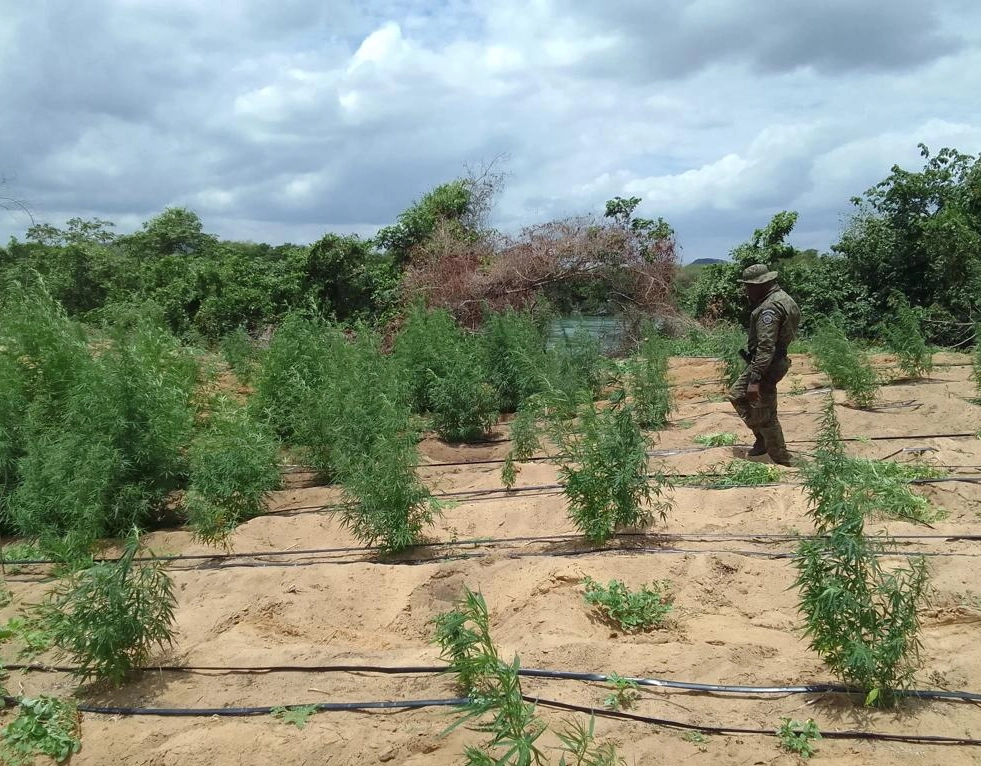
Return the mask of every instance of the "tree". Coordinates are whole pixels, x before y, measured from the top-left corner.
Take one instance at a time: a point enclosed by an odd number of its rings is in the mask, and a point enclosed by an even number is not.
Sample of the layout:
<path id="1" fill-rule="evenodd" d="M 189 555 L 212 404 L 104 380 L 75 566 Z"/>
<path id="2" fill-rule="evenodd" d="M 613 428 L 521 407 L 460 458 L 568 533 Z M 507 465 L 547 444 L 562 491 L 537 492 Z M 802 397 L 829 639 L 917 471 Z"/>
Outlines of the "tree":
<path id="1" fill-rule="evenodd" d="M 833 250 L 843 256 L 851 274 L 869 292 L 876 313 L 887 311 L 891 293 L 895 290 L 903 294 L 912 306 L 924 308 L 934 319 L 966 323 L 975 321 L 981 308 L 981 159 L 946 147 L 933 156 L 925 145 L 919 144 L 925 162 L 922 171 L 914 172 L 893 165 L 889 176 L 852 201 L 857 210 Z M 952 340 L 956 335 L 949 324 L 937 333 L 934 340 Z"/>

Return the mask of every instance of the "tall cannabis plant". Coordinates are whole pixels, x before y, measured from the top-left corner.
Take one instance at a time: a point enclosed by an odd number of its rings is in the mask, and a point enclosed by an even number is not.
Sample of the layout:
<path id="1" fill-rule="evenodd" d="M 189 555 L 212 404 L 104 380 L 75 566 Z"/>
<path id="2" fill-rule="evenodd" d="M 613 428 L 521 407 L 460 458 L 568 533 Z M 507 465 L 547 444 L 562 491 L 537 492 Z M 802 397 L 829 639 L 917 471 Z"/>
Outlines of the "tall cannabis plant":
<path id="1" fill-rule="evenodd" d="M 831 398 L 824 408 L 821 433 L 814 461 L 803 469 L 810 514 L 818 537 L 801 542 L 795 564 L 798 570 L 799 609 L 805 620 L 805 631 L 811 646 L 845 683 L 852 684 L 865 693 L 866 704 L 889 705 L 896 701 L 896 693 L 910 685 L 918 662 L 920 624 L 917 610 L 929 584 L 924 558 L 912 558 L 908 565 L 885 568 L 880 560 L 890 541 L 883 536 L 866 536 L 864 528 L 867 503 L 863 488 L 851 485 L 849 459 L 844 452 Z"/>
<path id="2" fill-rule="evenodd" d="M 864 351 L 848 339 L 838 324 L 827 320 L 818 325 L 811 339 L 811 345 L 817 368 L 830 378 L 832 386 L 844 390 L 849 400 L 857 407 L 864 408 L 872 406 L 878 396 L 879 388 L 878 376 Z"/>
<path id="3" fill-rule="evenodd" d="M 881 325 L 881 334 L 887 348 L 897 356 L 899 368 L 909 378 L 919 378 L 932 371 L 932 351 L 923 336 L 918 316 L 904 296 L 895 293 L 890 300 L 891 317 Z"/>
<path id="4" fill-rule="evenodd" d="M 669 355 L 667 342 L 660 337 L 652 326 L 648 326 L 643 329 L 644 338 L 636 356 L 628 360 L 626 367 L 629 389 L 637 415 L 638 422 L 642 428 L 657 430 L 663 429 L 667 425 L 668 415 L 672 409 L 671 392 L 667 377 Z"/>

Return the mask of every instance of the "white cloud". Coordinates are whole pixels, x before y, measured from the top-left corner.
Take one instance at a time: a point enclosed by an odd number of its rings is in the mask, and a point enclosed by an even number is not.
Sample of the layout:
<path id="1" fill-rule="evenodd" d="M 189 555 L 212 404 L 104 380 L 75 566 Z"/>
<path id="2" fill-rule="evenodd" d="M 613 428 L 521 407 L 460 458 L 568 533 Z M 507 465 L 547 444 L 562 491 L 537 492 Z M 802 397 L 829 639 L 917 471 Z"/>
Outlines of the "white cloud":
<path id="1" fill-rule="evenodd" d="M 849 200 L 883 177 L 895 161 L 918 166 L 917 141 L 981 152 L 981 120 L 971 95 L 981 91 L 981 8 L 958 0 L 896 8 L 883 0 L 802 7 L 776 0 L 666 0 L 657 4 L 612 0 L 602 6 L 577 0 L 509 0 L 477 5 L 464 0 L 370 0 L 364 3 L 314 0 L 227 0 L 224 4 L 138 0 L 91 0 L 85 11 L 60 11 L 51 2 L 17 5 L 0 34 L 10 44 L 0 48 L 0 134 L 8 138 L 0 170 L 15 195 L 29 201 L 42 218 L 88 214 L 134 223 L 172 204 L 188 204 L 223 237 L 308 241 L 328 230 L 369 232 L 385 224 L 428 189 L 462 172 L 464 166 L 507 152 L 509 177 L 495 220 L 508 229 L 562 215 L 602 211 L 604 201 L 616 195 L 642 196 L 641 215 L 665 215 L 675 224 L 688 258 L 723 254 L 779 209 L 797 208 L 801 240 L 827 247 Z M 0 218 L 0 238 L 23 233 L 26 222 Z"/>

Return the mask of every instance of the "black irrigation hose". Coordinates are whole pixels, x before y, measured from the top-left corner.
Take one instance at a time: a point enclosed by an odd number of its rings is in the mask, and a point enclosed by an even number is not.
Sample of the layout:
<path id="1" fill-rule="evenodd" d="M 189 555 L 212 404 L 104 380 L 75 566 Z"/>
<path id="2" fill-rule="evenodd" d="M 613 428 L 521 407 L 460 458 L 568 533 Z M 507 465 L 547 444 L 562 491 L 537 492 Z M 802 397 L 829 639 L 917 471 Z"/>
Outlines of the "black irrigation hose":
<path id="1" fill-rule="evenodd" d="M 212 673 L 220 675 L 262 675 L 284 673 L 322 674 L 329 673 L 371 673 L 385 675 L 434 675 L 448 673 L 452 666 L 379 666 L 373 665 L 335 664 L 314 666 L 292 665 L 250 666 L 154 666 L 142 668 L 144 673 L 164 672 L 177 673 Z M 710 694 L 749 696 L 765 695 L 840 694 L 851 695 L 863 693 L 852 687 L 828 683 L 767 686 L 717 684 L 642 677 L 624 677 L 640 686 Z M 607 683 L 612 679 L 606 674 L 586 672 L 521 667 L 517 672 L 520 677 Z M 897 696 L 925 700 L 940 701 L 981 702 L 981 693 L 965 691 L 911 689 L 896 691 Z M 7 670 L 55 673 L 72 673 L 78 669 L 73 667 L 26 664 L 5 666 Z"/>
<path id="2" fill-rule="evenodd" d="M 640 715 L 623 711 L 615 711 L 561 702 L 523 694 L 523 699 L 527 702 L 547 707 L 615 719 L 625 720 L 677 729 L 696 731 L 707 734 L 726 735 L 753 735 L 778 736 L 778 731 L 766 729 L 708 726 Z M 822 731 L 820 733 L 823 739 L 850 739 L 940 745 L 981 746 L 981 739 L 962 738 L 932 735 L 899 734 L 859 731 Z"/>
<path id="3" fill-rule="evenodd" d="M 219 553 L 136 556 L 133 560 L 137 562 L 214 561 L 275 557 L 291 557 L 336 554 L 364 554 L 377 553 L 381 550 L 378 546 L 348 547 Z M 797 541 L 822 539 L 827 536 L 814 535 L 763 533 L 658 533 L 622 532 L 610 539 L 628 539 L 633 537 L 649 539 L 653 542 L 682 541 L 694 542 L 705 541 Z M 496 545 L 511 543 L 540 543 L 582 541 L 584 536 L 577 534 L 562 534 L 495 538 L 478 538 L 449 541 L 424 542 L 413 546 L 413 550 Z M 981 534 L 955 534 L 922 534 L 888 535 L 892 541 L 915 540 L 943 540 L 949 542 L 972 542 L 981 541 Z M 47 565 L 61 563 L 48 559 L 5 560 L 5 565 L 18 566 Z M 646 549 L 625 547 L 605 550 L 627 552 Z M 97 558 L 95 562 L 108 563 L 119 561 L 115 558 Z"/>
<path id="4" fill-rule="evenodd" d="M 417 709 L 438 706 L 460 706 L 467 703 L 466 697 L 445 699 L 378 701 L 330 703 L 312 703 L 308 705 L 233 707 L 217 708 L 159 708 L 100 706 L 81 704 L 77 705 L 77 711 L 85 713 L 111 715 L 171 717 L 239 717 L 268 715 L 280 707 L 310 707 L 318 711 L 336 711 Z M 3 697 L 4 707 L 12 707 L 20 704 L 19 698 Z"/>

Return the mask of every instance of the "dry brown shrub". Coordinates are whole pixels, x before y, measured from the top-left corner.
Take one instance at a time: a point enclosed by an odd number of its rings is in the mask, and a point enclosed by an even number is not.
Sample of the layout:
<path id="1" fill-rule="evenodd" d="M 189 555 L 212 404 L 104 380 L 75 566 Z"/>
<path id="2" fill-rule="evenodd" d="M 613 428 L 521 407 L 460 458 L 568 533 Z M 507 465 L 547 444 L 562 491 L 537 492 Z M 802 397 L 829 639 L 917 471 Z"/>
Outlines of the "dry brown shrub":
<path id="1" fill-rule="evenodd" d="M 461 240 L 458 229 L 440 225 L 427 242 L 413 251 L 403 284 L 407 301 L 423 300 L 429 307 L 449 309 L 463 326 L 474 328 L 481 324 L 485 309 L 497 311 L 507 308 L 522 309 L 533 307 L 547 289 L 563 283 L 583 283 L 600 280 L 608 287 L 611 300 L 623 314 L 650 314 L 670 312 L 670 291 L 676 263 L 674 237 L 654 239 L 625 225 L 580 216 L 525 228 L 515 237 L 492 234 Z"/>

